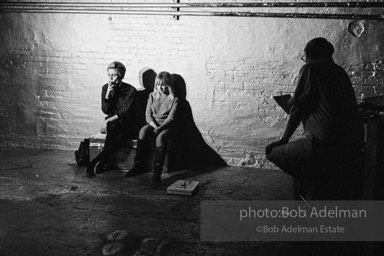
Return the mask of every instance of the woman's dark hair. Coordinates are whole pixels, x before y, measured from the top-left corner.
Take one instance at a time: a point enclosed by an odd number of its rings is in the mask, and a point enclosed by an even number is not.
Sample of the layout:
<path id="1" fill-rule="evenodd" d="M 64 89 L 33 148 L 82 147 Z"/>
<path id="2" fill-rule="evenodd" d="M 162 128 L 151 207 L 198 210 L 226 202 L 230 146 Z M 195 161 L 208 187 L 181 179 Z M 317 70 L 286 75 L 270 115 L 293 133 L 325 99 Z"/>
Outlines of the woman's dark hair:
<path id="1" fill-rule="evenodd" d="M 126 67 L 121 62 L 115 61 L 111 63 L 110 63 L 107 68 L 107 72 L 110 69 L 115 69 L 117 73 L 120 80 L 122 80 L 124 78 L 126 71 Z"/>
<path id="2" fill-rule="evenodd" d="M 181 75 L 177 74 L 173 74 L 171 75 L 172 79 L 172 83 L 174 84 L 175 96 L 176 97 L 183 99 L 187 98 L 186 97 L 187 92 L 186 91 L 186 85 L 185 81 Z"/>
<path id="3" fill-rule="evenodd" d="M 324 38 L 319 37 L 313 39 L 308 42 L 304 49 L 307 58 L 315 60 L 316 59 L 322 59 L 331 58 L 334 52 L 334 48 L 333 45 Z"/>

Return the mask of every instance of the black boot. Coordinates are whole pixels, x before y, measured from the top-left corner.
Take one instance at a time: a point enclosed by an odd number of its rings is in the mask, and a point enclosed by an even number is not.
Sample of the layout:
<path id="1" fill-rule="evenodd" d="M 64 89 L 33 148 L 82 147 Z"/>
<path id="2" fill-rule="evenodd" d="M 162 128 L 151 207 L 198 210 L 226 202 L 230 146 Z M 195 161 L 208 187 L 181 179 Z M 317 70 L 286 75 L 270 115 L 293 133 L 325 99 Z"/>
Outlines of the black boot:
<path id="1" fill-rule="evenodd" d="M 167 171 L 168 173 L 180 171 L 180 165 L 179 158 L 180 160 L 179 149 L 179 145 L 175 143 L 171 144 L 173 145 L 168 144 L 166 152 L 167 152 L 166 156 L 167 160 L 167 164 L 166 162 L 167 167 Z M 165 170 L 164 167 L 163 170 Z"/>
<path id="2" fill-rule="evenodd" d="M 100 162 L 95 163 L 97 164 L 90 162 L 92 163 L 88 164 L 86 172 L 89 178 L 90 177 L 94 177 L 98 175 L 96 174 L 101 174 L 106 171 L 105 165 L 104 161 L 100 161 Z"/>
<path id="3" fill-rule="evenodd" d="M 159 188 L 161 184 L 161 177 L 163 166 L 164 164 L 166 151 L 164 147 L 157 147 L 155 153 L 153 171 L 154 171 L 152 179 L 152 187 L 155 188 Z"/>
<path id="4" fill-rule="evenodd" d="M 96 174 L 101 174 L 107 171 L 106 165 L 105 162 L 107 161 L 99 161 L 96 165 L 94 169 L 95 174 L 98 175 Z"/>
<path id="5" fill-rule="evenodd" d="M 95 168 L 95 164 L 91 163 L 89 163 L 86 170 L 87 176 L 91 178 L 91 177 L 95 177 L 96 175 L 94 170 Z"/>
<path id="6" fill-rule="evenodd" d="M 125 177 L 131 177 L 144 173 L 149 172 L 149 170 L 145 168 L 145 164 L 144 161 L 145 157 L 148 152 L 149 146 L 148 147 L 148 142 L 143 140 L 138 140 L 137 145 L 136 154 L 134 160 L 134 164 L 133 168 L 129 170 L 130 171 L 126 173 Z"/>
<path id="7" fill-rule="evenodd" d="M 101 167 L 103 167 L 103 163 L 101 166 L 100 163 L 101 162 L 106 162 L 102 160 L 105 158 L 105 154 L 104 150 L 98 154 L 94 159 L 92 159 L 87 166 L 87 168 L 86 172 L 88 177 L 94 177 L 98 175 L 95 175 L 99 173 L 96 173 L 100 170 L 100 166 Z M 98 167 L 99 169 L 99 170 L 96 170 Z"/>

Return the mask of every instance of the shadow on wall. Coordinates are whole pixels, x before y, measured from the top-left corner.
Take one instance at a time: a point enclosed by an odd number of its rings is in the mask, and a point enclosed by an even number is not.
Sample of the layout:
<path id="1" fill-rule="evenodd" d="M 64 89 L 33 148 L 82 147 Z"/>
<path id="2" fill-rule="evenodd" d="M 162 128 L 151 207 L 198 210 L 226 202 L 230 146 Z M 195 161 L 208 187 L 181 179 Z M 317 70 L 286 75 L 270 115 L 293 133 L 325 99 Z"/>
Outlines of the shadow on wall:
<path id="1" fill-rule="evenodd" d="M 177 74 L 172 74 L 172 80 L 176 89 L 175 96 L 179 98 L 181 103 L 181 111 L 180 115 L 182 125 L 181 148 L 181 163 L 187 167 L 222 167 L 227 166 L 227 163 L 221 158 L 219 154 L 212 149 L 204 140 L 195 123 L 194 120 L 191 107 L 189 103 L 186 99 L 187 90 L 185 81 L 181 75 Z"/>
<path id="2" fill-rule="evenodd" d="M 143 67 L 139 72 L 139 84 L 143 87 L 149 92 L 153 92 L 154 88 L 154 85 L 157 74 L 154 70 L 148 67 Z"/>
<path id="3" fill-rule="evenodd" d="M 139 72 L 139 84 L 145 89 L 139 90 L 137 92 L 135 98 L 135 105 L 136 121 L 137 119 L 136 126 L 136 132 L 137 136 L 138 136 L 140 129 L 147 124 L 145 117 L 145 114 L 147 103 L 148 98 L 150 93 L 153 92 L 154 88 L 155 79 L 157 75 L 157 73 L 152 69 L 148 67 L 144 67 L 146 68 L 142 68 Z"/>

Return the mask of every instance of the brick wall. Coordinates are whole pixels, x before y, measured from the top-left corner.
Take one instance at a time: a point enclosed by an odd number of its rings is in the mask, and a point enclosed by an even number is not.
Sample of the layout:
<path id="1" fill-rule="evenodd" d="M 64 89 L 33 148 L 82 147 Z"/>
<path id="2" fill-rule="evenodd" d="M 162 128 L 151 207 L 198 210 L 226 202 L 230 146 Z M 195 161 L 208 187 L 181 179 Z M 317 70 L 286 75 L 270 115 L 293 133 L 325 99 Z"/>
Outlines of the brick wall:
<path id="1" fill-rule="evenodd" d="M 138 71 L 147 65 L 158 71 L 165 70 L 183 75 L 187 83 L 188 99 L 191 103 L 196 122 L 206 141 L 222 155 L 230 164 L 239 165 L 262 166 L 265 162 L 263 153 L 265 145 L 282 134 L 287 118 L 283 111 L 273 102 L 272 95 L 293 92 L 295 79 L 302 64 L 300 60 L 306 41 L 319 36 L 328 38 L 336 47 L 335 61 L 347 69 L 353 82 L 357 97 L 376 95 L 384 93 L 384 24 L 373 21 L 363 21 L 365 31 L 361 37 L 354 37 L 346 30 L 350 21 L 305 19 L 205 17 L 181 17 L 177 20 L 167 16 L 145 16 L 89 14 L 0 13 L 0 86 L 2 91 L 0 95 L 0 146 L 15 146 L 45 148 L 76 149 L 82 138 L 97 133 L 104 117 L 100 109 L 100 88 L 107 81 L 106 67 L 112 60 L 120 60 L 127 65 L 126 82 L 138 87 Z"/>

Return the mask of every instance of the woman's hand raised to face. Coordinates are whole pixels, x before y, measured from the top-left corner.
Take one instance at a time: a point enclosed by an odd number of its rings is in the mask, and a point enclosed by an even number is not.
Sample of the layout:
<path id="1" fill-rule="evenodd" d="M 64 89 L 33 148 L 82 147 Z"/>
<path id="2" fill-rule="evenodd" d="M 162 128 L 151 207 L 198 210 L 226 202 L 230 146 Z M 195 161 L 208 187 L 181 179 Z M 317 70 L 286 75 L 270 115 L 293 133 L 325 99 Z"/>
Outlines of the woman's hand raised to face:
<path id="1" fill-rule="evenodd" d="M 119 77 L 116 70 L 114 69 L 110 69 L 108 70 L 108 74 L 109 80 L 108 85 L 105 98 L 108 99 L 109 99 L 111 91 L 115 88 L 114 87 L 120 83 Z"/>
<path id="2" fill-rule="evenodd" d="M 115 84 L 113 82 L 109 81 L 105 97 L 107 99 L 109 99 L 111 91 L 112 91 L 115 86 Z"/>

